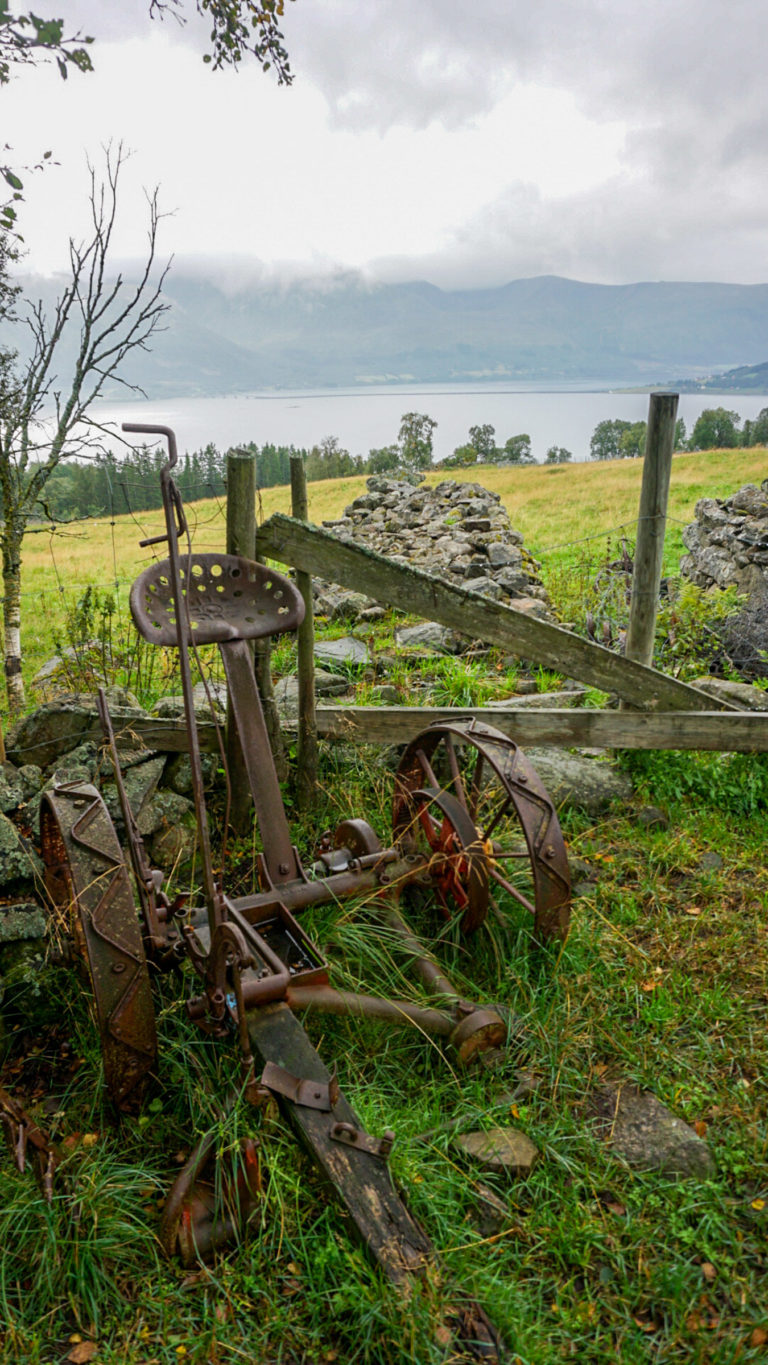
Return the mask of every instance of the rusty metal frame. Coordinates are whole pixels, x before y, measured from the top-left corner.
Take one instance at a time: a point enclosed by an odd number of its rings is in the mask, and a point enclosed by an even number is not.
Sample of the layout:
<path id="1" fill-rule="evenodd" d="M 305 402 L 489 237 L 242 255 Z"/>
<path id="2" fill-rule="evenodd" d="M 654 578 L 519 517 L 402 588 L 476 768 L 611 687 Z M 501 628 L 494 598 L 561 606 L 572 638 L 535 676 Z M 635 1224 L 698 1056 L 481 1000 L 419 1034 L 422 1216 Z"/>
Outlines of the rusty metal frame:
<path id="1" fill-rule="evenodd" d="M 166 532 L 141 544 L 165 544 L 169 557 L 143 571 L 131 590 L 131 611 L 144 639 L 178 648 L 201 857 L 204 907 L 184 914 L 162 891 L 162 872 L 150 866 L 124 788 L 106 698 L 100 694 L 99 711 L 112 756 L 143 920 L 143 941 L 127 868 L 106 808 L 96 788 L 80 782 L 59 787 L 43 797 L 41 827 L 48 885 L 53 901 L 64 908 L 93 986 L 108 1088 L 121 1108 L 140 1093 L 142 1081 L 155 1063 L 157 1045 L 147 959 L 162 969 L 188 956 L 202 988 L 188 1003 L 188 1014 L 213 1036 L 239 1035 L 243 1092 L 257 1105 L 274 1092 L 284 1105 L 330 1112 L 331 1124 L 317 1143 L 335 1143 L 380 1162 L 388 1157 L 395 1134 L 370 1138 L 340 1094 L 334 1071 L 326 1082 L 297 1075 L 268 1058 L 260 1080 L 256 1080 L 250 1040 L 258 1053 L 255 1016 L 308 1009 L 380 1020 L 388 1026 L 410 1025 L 451 1045 L 464 1063 L 506 1041 L 512 1024 L 498 1009 L 463 1000 L 391 900 L 412 883 L 430 886 L 444 916 L 458 914 L 463 932 L 476 931 L 487 915 L 492 883 L 502 887 L 533 912 L 535 933 L 542 939 L 566 937 L 571 885 L 557 813 L 530 763 L 513 742 L 489 726 L 470 721 L 433 725 L 407 747 L 395 779 L 392 846 L 385 847 L 365 820 L 349 819 L 324 838 L 316 862 L 306 871 L 291 840 L 266 730 L 248 641 L 297 627 L 305 607 L 296 586 L 274 570 L 230 554 L 193 555 L 180 496 L 171 474 L 178 457 L 170 428 L 125 423 L 124 430 L 167 437 L 170 458 L 161 473 Z M 192 693 L 191 654 L 203 643 L 218 644 L 263 845 L 260 892 L 230 898 L 214 870 Z M 330 985 L 327 964 L 295 918 L 309 905 L 373 893 L 409 964 L 432 1001 L 427 1005 L 337 990 Z M 210 1134 L 201 1141 L 173 1187 L 163 1220 L 162 1243 L 188 1260 L 210 1252 L 238 1228 L 238 1218 L 217 1213 L 203 1172 L 215 1154 Z M 493 826 L 511 810 L 524 836 L 534 885 L 533 904 L 519 894 L 502 872 L 504 853 L 493 840 Z M 245 1173 L 232 1170 L 225 1181 L 235 1207 L 246 1216 L 257 1194 L 258 1161 L 249 1147 Z M 485 830 L 478 818 L 484 776 L 489 773 L 500 783 L 502 805 Z M 0 1118 L 18 1147 L 23 1129 L 0 1094 Z M 472 775 L 463 779 L 457 749 L 474 753 Z M 438 780 L 439 759 L 448 765 L 447 780 Z M 471 1305 L 475 1320 L 486 1330 L 482 1311 Z"/>

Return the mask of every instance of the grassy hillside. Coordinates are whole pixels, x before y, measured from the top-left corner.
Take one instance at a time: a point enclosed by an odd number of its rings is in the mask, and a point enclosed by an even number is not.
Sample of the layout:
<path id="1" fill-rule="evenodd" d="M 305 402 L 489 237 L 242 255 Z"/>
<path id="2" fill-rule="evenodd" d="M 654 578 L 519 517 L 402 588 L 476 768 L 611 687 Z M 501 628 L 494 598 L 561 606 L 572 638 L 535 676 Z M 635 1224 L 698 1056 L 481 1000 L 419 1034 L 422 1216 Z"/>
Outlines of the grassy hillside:
<path id="1" fill-rule="evenodd" d="M 617 542 L 622 529 L 633 539 L 642 472 L 641 461 L 614 461 L 563 466 L 514 468 L 481 467 L 466 471 L 434 472 L 427 477 L 432 484 L 446 477 L 478 481 L 500 495 L 515 527 L 523 533 L 527 545 L 542 562 L 544 577 L 556 594 L 556 583 L 564 571 L 578 567 L 589 572 Z M 25 540 L 23 567 L 23 641 L 26 677 L 31 677 L 54 650 L 66 606 L 77 602 L 89 584 L 104 592 L 112 592 L 123 603 L 133 578 L 148 560 L 148 551 L 139 549 L 139 540 L 163 531 L 161 511 L 129 516 L 84 522 L 51 533 L 37 530 Z M 675 574 L 682 549 L 680 531 L 692 518 L 696 501 L 703 496 L 727 497 L 747 481 L 759 482 L 768 475 L 768 451 L 762 447 L 749 450 L 728 450 L 676 455 L 673 466 L 665 570 Z M 310 484 L 309 493 L 310 518 L 316 523 L 339 516 L 345 507 L 366 488 L 363 476 Z M 224 503 L 209 499 L 187 509 L 194 543 L 198 550 L 221 549 L 224 542 Z M 289 488 L 266 489 L 261 495 L 261 516 L 291 509 Z"/>

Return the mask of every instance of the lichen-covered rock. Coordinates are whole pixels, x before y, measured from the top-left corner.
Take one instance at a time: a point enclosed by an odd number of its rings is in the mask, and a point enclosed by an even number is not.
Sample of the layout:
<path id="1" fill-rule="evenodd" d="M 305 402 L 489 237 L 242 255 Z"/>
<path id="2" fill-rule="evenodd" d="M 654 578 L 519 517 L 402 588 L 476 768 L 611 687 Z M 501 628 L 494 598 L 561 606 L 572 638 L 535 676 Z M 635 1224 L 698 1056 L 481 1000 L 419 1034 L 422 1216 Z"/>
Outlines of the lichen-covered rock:
<path id="1" fill-rule="evenodd" d="M 670 1175 L 706 1178 L 713 1173 L 714 1163 L 707 1145 L 688 1124 L 676 1116 L 650 1092 L 640 1090 L 634 1085 L 629 1083 L 619 1086 L 605 1085 L 590 1095 L 588 1109 L 598 1135 L 634 1169 L 655 1170 Z"/>
<path id="2" fill-rule="evenodd" d="M 140 834 L 145 838 L 181 823 L 193 810 L 192 802 L 180 794 L 165 789 L 156 792 L 144 802 L 137 816 L 137 823 Z"/>
<path id="3" fill-rule="evenodd" d="M 454 1145 L 465 1155 L 472 1158 L 491 1170 L 521 1176 L 529 1173 L 539 1156 L 537 1147 L 525 1134 L 514 1128 L 494 1127 L 484 1131 L 480 1130 L 464 1134 L 454 1139 Z"/>
<path id="4" fill-rule="evenodd" d="M 615 768 L 609 761 L 553 748 L 532 749 L 526 751 L 553 802 L 558 807 L 562 805 L 577 807 L 595 815 L 605 812 L 616 801 L 629 801 L 632 796 L 632 784 L 627 775 Z"/>
<path id="5" fill-rule="evenodd" d="M 324 525 L 344 540 L 357 543 L 395 560 L 443 578 L 446 582 L 471 589 L 500 602 L 517 607 L 519 598 L 536 599 L 543 614 L 547 614 L 547 595 L 538 576 L 539 565 L 523 547 L 521 534 L 513 529 L 499 496 L 476 483 L 445 480 L 434 487 L 413 484 L 404 480 L 375 476 L 367 480 L 368 491 L 346 508 L 343 517 Z M 324 605 L 347 596 L 316 582 L 317 601 Z"/>
<path id="6" fill-rule="evenodd" d="M 6 751 L 10 762 L 19 765 L 33 764 L 46 769 L 64 754 L 69 754 L 81 744 L 91 739 L 97 716 L 96 697 L 89 694 L 67 694 L 47 703 L 11 727 L 6 736 Z M 106 688 L 107 699 L 116 731 L 132 719 L 146 715 L 131 693 L 120 687 Z"/>
<path id="7" fill-rule="evenodd" d="M 462 649 L 462 638 L 449 629 L 435 622 L 423 622 L 413 626 L 399 627 L 395 629 L 395 642 L 400 648 L 429 650 L 441 653 L 455 654 Z"/>
<path id="8" fill-rule="evenodd" d="M 0 885 L 5 887 L 23 884 L 31 884 L 42 877 L 42 863 L 29 843 L 6 815 L 0 814 Z"/>
<path id="9" fill-rule="evenodd" d="M 758 487 L 752 483 L 744 486 L 729 499 L 702 498 L 695 506 L 695 521 L 684 528 L 682 538 L 688 552 L 680 562 L 681 573 L 702 588 L 717 587 L 723 589 L 733 586 L 755 603 L 768 601 L 768 478 Z"/>
<path id="10" fill-rule="evenodd" d="M 719 700 L 725 701 L 745 709 L 763 712 L 768 712 L 768 692 L 764 689 L 748 683 L 738 682 L 707 676 L 694 679 L 692 685 Z"/>

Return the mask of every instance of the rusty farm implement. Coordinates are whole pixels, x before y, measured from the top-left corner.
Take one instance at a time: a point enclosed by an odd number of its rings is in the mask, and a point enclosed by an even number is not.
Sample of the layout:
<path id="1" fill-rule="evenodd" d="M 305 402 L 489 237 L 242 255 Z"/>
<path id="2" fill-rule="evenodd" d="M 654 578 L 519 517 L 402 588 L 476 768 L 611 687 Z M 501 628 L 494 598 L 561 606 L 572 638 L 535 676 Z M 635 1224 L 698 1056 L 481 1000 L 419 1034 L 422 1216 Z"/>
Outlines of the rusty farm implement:
<path id="1" fill-rule="evenodd" d="M 505 1046 L 510 1020 L 502 1007 L 465 1000 L 411 927 L 398 902 L 402 890 L 417 886 L 465 936 L 474 933 L 505 896 L 525 906 L 539 941 L 566 937 L 571 892 L 566 855 L 555 809 L 530 763 L 512 741 L 489 726 L 462 719 L 428 728 L 407 746 L 394 781 L 392 842 L 384 844 L 364 818 L 348 818 L 324 838 L 311 865 L 304 866 L 293 844 L 271 753 L 252 662 L 251 641 L 297 629 L 305 608 L 295 584 L 270 567 L 238 556 L 193 552 L 173 471 L 177 458 L 174 434 L 169 428 L 127 424 L 125 430 L 167 438 L 170 456 L 161 474 L 166 532 L 145 545 L 164 544 L 165 556 L 141 572 L 131 591 L 132 616 L 143 639 L 178 650 L 200 855 L 200 904 L 191 907 L 168 898 L 162 870 L 151 867 L 125 791 L 109 712 L 102 693 L 99 713 L 112 756 L 125 829 L 127 857 L 97 787 L 83 782 L 59 786 L 43 797 L 41 833 L 49 894 L 67 918 L 71 941 L 91 983 L 107 1088 L 118 1109 L 136 1108 L 149 1075 L 162 1075 L 155 1023 L 152 976 L 185 963 L 193 988 L 185 1006 L 190 1017 L 210 1037 L 235 1040 L 239 1058 L 231 1086 L 255 1106 L 276 1102 L 333 1189 L 370 1256 L 389 1280 L 407 1288 L 426 1274 L 436 1257 L 429 1239 L 394 1189 L 387 1163 L 395 1134 L 369 1135 L 298 1020 L 304 1010 L 377 1019 L 383 1028 L 416 1027 L 468 1066 L 484 1051 Z M 259 889 L 253 894 L 231 895 L 213 857 L 192 691 L 192 662 L 199 645 L 219 647 L 260 838 Z M 207 1135 L 199 1143 L 170 1191 L 160 1229 L 164 1248 L 189 1263 L 229 1242 L 260 1197 L 256 1142 L 245 1140 L 236 1168 L 217 1172 L 215 1145 Z M 335 989 L 322 953 L 301 924 L 308 906 L 373 896 L 396 946 L 420 983 L 421 1003 Z M 0 1111 L 14 1153 L 33 1151 L 49 1194 L 54 1164 L 43 1139 L 22 1111 L 0 1093 Z M 482 1308 L 457 1292 L 454 1326 L 466 1352 L 496 1359 L 499 1339 Z"/>

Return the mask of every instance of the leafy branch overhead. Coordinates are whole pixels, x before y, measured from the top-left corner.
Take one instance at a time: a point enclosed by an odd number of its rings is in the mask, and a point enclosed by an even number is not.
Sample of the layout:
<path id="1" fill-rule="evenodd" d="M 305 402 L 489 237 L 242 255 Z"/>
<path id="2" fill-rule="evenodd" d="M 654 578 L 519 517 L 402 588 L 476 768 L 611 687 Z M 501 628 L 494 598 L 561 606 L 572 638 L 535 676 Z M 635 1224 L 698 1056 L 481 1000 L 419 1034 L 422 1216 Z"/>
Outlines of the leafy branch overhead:
<path id="1" fill-rule="evenodd" d="M 91 71 L 93 67 L 87 48 L 93 42 L 92 38 L 79 34 L 64 36 L 64 19 L 43 19 L 31 12 L 14 15 L 9 12 L 9 0 L 0 0 L 0 84 L 8 83 L 13 65 L 35 63 L 42 57 L 55 59 L 62 78 L 66 79 L 71 66 L 83 72 Z"/>
<path id="2" fill-rule="evenodd" d="M 293 78 L 290 70 L 288 55 L 278 21 L 284 14 L 284 0 L 195 0 L 197 12 L 211 21 L 210 50 L 204 54 L 203 61 L 217 68 L 227 65 L 237 65 L 245 56 L 252 55 L 264 71 L 274 69 L 279 84 L 291 84 Z M 182 12 L 186 0 L 150 0 L 150 15 L 163 17 L 167 12 L 173 13 L 182 22 L 186 22 Z"/>
<path id="3" fill-rule="evenodd" d="M 287 52 L 278 22 L 284 13 L 285 0 L 194 0 L 197 13 L 211 22 L 210 49 L 202 59 L 216 68 L 227 65 L 236 65 L 246 56 L 251 55 L 264 70 L 274 69 L 279 84 L 290 84 L 292 80 Z M 8 0 L 0 0 L 0 84 L 8 83 L 13 65 L 33 63 L 46 58 L 55 60 L 62 78 L 66 79 L 70 66 L 86 73 L 94 69 L 88 49 L 95 39 L 80 33 L 65 34 L 65 19 L 44 19 L 31 12 L 11 14 Z M 149 0 L 149 16 L 162 18 L 171 13 L 182 23 L 186 22 L 184 11 L 187 0 Z"/>

